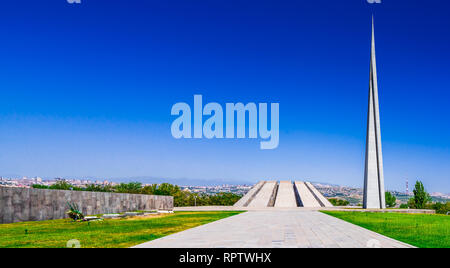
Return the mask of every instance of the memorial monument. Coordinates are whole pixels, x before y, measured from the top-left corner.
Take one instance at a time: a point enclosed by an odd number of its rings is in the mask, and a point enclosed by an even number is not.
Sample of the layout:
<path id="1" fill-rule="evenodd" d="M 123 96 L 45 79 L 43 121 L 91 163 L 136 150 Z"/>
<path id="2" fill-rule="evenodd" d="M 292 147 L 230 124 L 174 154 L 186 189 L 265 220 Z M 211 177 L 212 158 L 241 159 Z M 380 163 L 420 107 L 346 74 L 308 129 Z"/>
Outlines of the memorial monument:
<path id="1" fill-rule="evenodd" d="M 379 103 L 378 96 L 377 73 L 376 67 L 375 44 L 374 22 L 372 16 L 372 32 L 371 49 L 370 72 L 369 95 L 369 99 L 367 125 L 366 150 L 365 159 L 364 189 L 363 204 L 363 208 L 379 208 L 381 209 L 386 207 L 385 202 L 384 177 L 383 172 L 383 164 L 380 127 Z"/>

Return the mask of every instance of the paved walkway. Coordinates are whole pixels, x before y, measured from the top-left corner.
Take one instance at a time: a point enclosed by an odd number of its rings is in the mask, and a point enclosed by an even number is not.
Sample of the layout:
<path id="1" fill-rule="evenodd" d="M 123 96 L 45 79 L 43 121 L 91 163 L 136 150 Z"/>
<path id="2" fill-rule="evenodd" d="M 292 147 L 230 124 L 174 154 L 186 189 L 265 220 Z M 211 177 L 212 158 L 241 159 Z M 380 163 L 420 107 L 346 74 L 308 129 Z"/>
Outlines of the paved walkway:
<path id="1" fill-rule="evenodd" d="M 294 247 L 315 247 L 319 248 L 328 247 L 343 247 L 347 248 L 362 247 L 411 247 L 410 245 L 394 240 L 360 227 L 317 211 L 299 210 L 267 210 L 265 211 L 250 211 L 161 238 L 136 246 L 141 248 L 259 248 Z"/>

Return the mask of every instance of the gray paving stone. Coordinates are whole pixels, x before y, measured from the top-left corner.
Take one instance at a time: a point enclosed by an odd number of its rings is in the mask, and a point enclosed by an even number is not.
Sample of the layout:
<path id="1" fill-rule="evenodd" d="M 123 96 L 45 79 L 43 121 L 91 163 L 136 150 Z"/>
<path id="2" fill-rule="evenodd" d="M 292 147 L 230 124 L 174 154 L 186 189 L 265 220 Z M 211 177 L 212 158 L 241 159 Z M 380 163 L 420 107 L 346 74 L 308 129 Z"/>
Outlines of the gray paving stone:
<path id="1" fill-rule="evenodd" d="M 263 211 L 250 211 L 168 236 L 135 246 L 137 248 L 212 248 L 216 247 L 225 248 L 261 248 L 284 247 L 307 247 L 328 248 L 344 247 L 353 248 L 368 247 L 374 238 L 378 246 L 387 248 L 402 247 L 413 247 L 406 244 L 373 232 L 352 224 L 317 211 L 309 210 L 265 210 Z"/>

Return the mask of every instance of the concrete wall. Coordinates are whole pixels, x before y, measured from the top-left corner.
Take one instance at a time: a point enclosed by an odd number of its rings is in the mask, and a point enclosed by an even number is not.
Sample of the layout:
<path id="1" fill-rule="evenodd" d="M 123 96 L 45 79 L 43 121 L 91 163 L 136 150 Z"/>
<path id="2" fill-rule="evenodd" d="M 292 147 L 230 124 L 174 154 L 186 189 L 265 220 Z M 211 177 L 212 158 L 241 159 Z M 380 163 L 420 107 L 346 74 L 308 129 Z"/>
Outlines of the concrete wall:
<path id="1" fill-rule="evenodd" d="M 173 196 L 167 196 L 129 194 L 109 193 L 97 192 L 54 190 L 42 189 L 15 188 L 0 187 L 0 223 L 6 223 L 26 221 L 32 221 L 56 219 L 67 218 L 65 213 L 68 209 L 67 202 L 76 203 L 84 215 L 91 215 L 107 213 L 117 213 L 136 210 L 150 210 L 154 209 L 173 210 Z"/>

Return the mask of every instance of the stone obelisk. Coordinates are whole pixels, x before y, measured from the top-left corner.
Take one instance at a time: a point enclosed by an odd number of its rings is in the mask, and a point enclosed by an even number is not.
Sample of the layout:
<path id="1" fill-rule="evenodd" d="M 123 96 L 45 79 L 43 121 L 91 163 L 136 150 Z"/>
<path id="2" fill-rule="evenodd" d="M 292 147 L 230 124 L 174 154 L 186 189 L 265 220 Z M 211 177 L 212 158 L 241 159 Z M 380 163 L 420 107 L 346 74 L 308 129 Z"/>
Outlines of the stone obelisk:
<path id="1" fill-rule="evenodd" d="M 369 95 L 366 144 L 365 165 L 364 187 L 363 208 L 385 208 L 385 194 L 384 185 L 383 164 L 381 142 L 379 108 L 378 91 L 376 66 L 375 45 L 375 38 L 373 16 L 372 19 L 372 34 L 371 49 L 370 72 Z"/>

